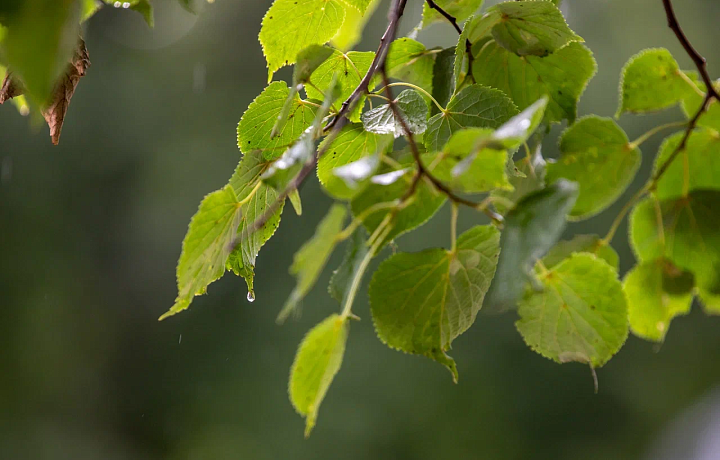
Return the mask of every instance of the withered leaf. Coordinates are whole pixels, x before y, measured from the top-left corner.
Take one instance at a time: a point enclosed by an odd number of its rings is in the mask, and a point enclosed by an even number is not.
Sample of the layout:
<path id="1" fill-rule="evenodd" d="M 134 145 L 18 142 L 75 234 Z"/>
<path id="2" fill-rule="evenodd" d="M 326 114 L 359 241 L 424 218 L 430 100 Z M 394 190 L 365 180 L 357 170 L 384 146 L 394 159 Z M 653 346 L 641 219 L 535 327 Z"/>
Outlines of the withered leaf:
<path id="1" fill-rule="evenodd" d="M 18 79 L 14 78 L 12 72 L 8 71 L 0 88 L 0 104 L 2 104 L 6 101 L 23 94 L 24 90 L 22 83 Z"/>
<path id="2" fill-rule="evenodd" d="M 72 61 L 68 66 L 66 71 L 61 77 L 56 85 L 48 105 L 43 109 L 42 113 L 49 126 L 51 139 L 54 145 L 58 144 L 65 116 L 71 99 L 74 93 L 80 78 L 85 75 L 86 71 L 90 64 L 89 55 L 86 48 L 84 40 L 80 39 L 78 46 L 73 56 Z"/>
<path id="3" fill-rule="evenodd" d="M 64 73 L 59 79 L 47 105 L 42 109 L 42 114 L 49 126 L 51 139 L 54 145 L 58 144 L 65 116 L 71 99 L 81 77 L 85 75 L 86 71 L 90 64 L 89 56 L 83 39 L 79 39 L 78 46 Z M 24 88 L 21 81 L 8 71 L 0 89 L 0 104 L 12 98 L 23 94 Z"/>

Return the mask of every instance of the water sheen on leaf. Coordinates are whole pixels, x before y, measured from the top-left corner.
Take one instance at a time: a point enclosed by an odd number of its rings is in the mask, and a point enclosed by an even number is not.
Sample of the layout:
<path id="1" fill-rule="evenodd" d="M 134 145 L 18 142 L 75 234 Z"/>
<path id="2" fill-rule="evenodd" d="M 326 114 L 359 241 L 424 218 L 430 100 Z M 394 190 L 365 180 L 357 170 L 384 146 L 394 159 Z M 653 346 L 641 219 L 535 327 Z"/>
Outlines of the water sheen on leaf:
<path id="1" fill-rule="evenodd" d="M 487 305 L 494 313 L 513 308 L 523 292 L 527 283 L 531 278 L 533 268 L 538 259 L 542 258 L 560 237 L 565 227 L 565 217 L 573 206 L 578 194 L 578 185 L 562 179 L 547 187 L 526 196 L 505 216 L 505 223 L 500 242 L 501 252 L 497 271 L 487 296 Z"/>
<path id="2" fill-rule="evenodd" d="M 683 77 L 678 65 L 668 50 L 662 48 L 645 50 L 632 57 L 623 68 L 621 76 L 620 91 L 620 103 L 616 116 L 617 117 L 626 112 L 643 113 L 658 111 L 677 104 L 692 92 L 692 88 Z"/>
<path id="3" fill-rule="evenodd" d="M 573 42 L 546 57 L 530 56 L 521 57 L 501 47 L 496 42 L 488 42 L 480 51 L 473 63 L 473 74 L 477 83 L 496 88 L 507 94 L 521 110 L 526 108 L 545 95 L 550 98 L 544 119 L 546 123 L 560 122 L 566 118 L 570 124 L 576 119 L 578 101 L 589 81 L 596 72 L 596 63 L 590 51 L 581 43 Z"/>
<path id="4" fill-rule="evenodd" d="M 297 277 L 297 285 L 293 290 L 278 317 L 278 321 L 281 322 L 296 309 L 298 304 L 313 287 L 337 243 L 337 236 L 342 230 L 347 211 L 346 207 L 336 203 L 330 209 L 327 214 L 319 224 L 313 237 L 304 244 L 295 255 L 289 272 Z"/>
<path id="5" fill-rule="evenodd" d="M 545 187 L 546 166 L 546 162 L 542 154 L 541 147 L 539 144 L 532 154 L 514 162 L 514 164 L 510 158 L 508 167 L 512 170 L 513 174 L 508 174 L 509 180 L 512 190 L 505 190 L 503 189 L 491 191 L 491 196 L 494 200 L 493 205 L 498 212 L 504 215 L 518 203 L 524 197 Z"/>
<path id="6" fill-rule="evenodd" d="M 301 343 L 291 369 L 289 385 L 289 394 L 291 402 L 296 411 L 306 419 L 305 437 L 309 436 L 315 425 L 319 408 L 335 376 L 339 370 L 343 359 L 349 327 L 346 318 L 333 314 L 311 329 Z"/>
<path id="7" fill-rule="evenodd" d="M 342 25 L 345 17 L 345 5 L 338 0 L 275 0 L 263 19 L 259 37 L 268 64 L 268 82 L 272 81 L 273 74 L 280 68 L 294 63 L 299 52 L 310 45 L 315 44 L 322 45 L 334 37 Z"/>
<path id="8" fill-rule="evenodd" d="M 694 280 L 691 273 L 677 268 L 669 261 L 660 259 L 642 263 L 633 268 L 625 277 L 623 284 L 624 291 L 627 296 L 630 326 L 633 333 L 639 337 L 653 341 L 662 342 L 669 328 L 671 320 L 675 317 L 689 313 L 692 303 L 693 296 Z"/>
<path id="9" fill-rule="evenodd" d="M 561 178 L 580 183 L 580 193 L 570 215 L 574 219 L 584 219 L 596 214 L 612 204 L 625 190 L 632 181 L 640 164 L 641 154 L 638 148 L 630 144 L 626 134 L 612 119 L 593 116 L 588 116 L 579 120 L 563 133 L 560 140 L 561 157 L 555 162 L 547 166 L 547 182 L 551 183 Z"/>
<path id="10" fill-rule="evenodd" d="M 415 90 L 410 89 L 402 91 L 396 98 L 395 103 L 397 108 L 402 115 L 412 134 L 420 134 L 424 133 L 427 127 L 428 106 L 422 96 Z M 401 121 L 396 118 L 390 104 L 385 104 L 365 112 L 361 117 L 364 129 L 369 132 L 377 134 L 393 134 L 395 138 L 406 135 L 403 129 Z"/>
<path id="11" fill-rule="evenodd" d="M 439 362 L 448 368 L 456 382 L 458 377 L 455 361 L 446 354 L 453 340 L 469 328 L 474 322 L 495 271 L 499 249 L 499 232 L 494 226 L 477 226 L 458 237 L 456 253 L 437 248 L 415 253 L 398 253 L 385 260 L 374 274 L 369 288 L 371 308 L 376 331 L 380 339 L 390 347 L 405 352 L 426 356 Z"/>
<path id="12" fill-rule="evenodd" d="M 509 120 L 519 112 L 516 106 L 505 94 L 498 90 L 480 85 L 472 85 L 464 88 L 451 99 L 444 112 L 436 114 L 429 120 L 423 143 L 429 151 L 440 151 L 453 133 L 463 128 L 476 127 L 497 128 Z"/>
<path id="13" fill-rule="evenodd" d="M 518 311 L 520 318 L 516 323 L 516 327 L 526 342 L 533 350 L 546 357 L 560 363 L 576 361 L 588 364 L 594 368 L 603 366 L 623 345 L 628 335 L 628 307 L 617 273 L 604 261 L 590 254 L 575 254 L 542 276 L 543 291 L 539 292 L 528 290 L 519 305 Z"/>
<path id="14" fill-rule="evenodd" d="M 278 158 L 285 151 L 287 147 L 294 143 L 306 129 L 312 125 L 316 112 L 315 107 L 305 103 L 296 95 L 288 112 L 287 121 L 277 136 L 271 137 L 273 127 L 281 113 L 291 91 L 284 82 L 273 82 L 251 103 L 238 124 L 237 132 L 238 146 L 242 152 L 247 153 L 260 149 L 266 159 Z"/>

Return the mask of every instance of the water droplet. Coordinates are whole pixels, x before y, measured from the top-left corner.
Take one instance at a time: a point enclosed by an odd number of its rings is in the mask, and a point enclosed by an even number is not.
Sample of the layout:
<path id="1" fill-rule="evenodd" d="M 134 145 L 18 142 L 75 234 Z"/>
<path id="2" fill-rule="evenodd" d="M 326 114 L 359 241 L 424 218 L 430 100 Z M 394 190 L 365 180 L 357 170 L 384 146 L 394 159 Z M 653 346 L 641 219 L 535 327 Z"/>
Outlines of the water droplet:
<path id="1" fill-rule="evenodd" d="M 253 291 L 248 291 L 247 298 L 248 302 L 254 302 L 255 300 L 255 296 Z"/>
<path id="2" fill-rule="evenodd" d="M 113 6 L 116 8 L 120 8 L 122 5 L 122 3 L 118 1 L 114 2 Z"/>
<path id="3" fill-rule="evenodd" d="M 124 2 L 122 5 L 123 8 L 126 9 L 130 7 L 130 3 L 128 2 Z"/>

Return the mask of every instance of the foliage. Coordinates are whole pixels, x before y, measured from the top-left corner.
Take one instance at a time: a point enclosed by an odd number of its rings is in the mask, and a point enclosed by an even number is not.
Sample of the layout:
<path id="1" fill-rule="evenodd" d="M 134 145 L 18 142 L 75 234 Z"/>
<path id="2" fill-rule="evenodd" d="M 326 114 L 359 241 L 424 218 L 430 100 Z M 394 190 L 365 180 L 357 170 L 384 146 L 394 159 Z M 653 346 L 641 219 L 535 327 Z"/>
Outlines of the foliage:
<path id="1" fill-rule="evenodd" d="M 332 277 L 328 292 L 343 308 L 314 327 L 302 341 L 291 371 L 289 391 L 292 404 L 306 420 L 306 436 L 313 429 L 320 405 L 342 363 L 354 301 L 372 264 L 395 239 L 429 221 L 447 201 L 451 207 L 449 248 L 436 247 L 413 253 L 397 252 L 386 258 L 372 274 L 369 286 L 370 309 L 377 336 L 391 348 L 428 357 L 447 367 L 457 382 L 457 363 L 447 354 L 454 339 L 471 327 L 480 311 L 518 313 L 517 330 L 531 349 L 559 363 L 582 362 L 594 369 L 605 364 L 623 345 L 630 331 L 646 340 L 663 341 L 674 318 L 687 313 L 696 297 L 708 314 L 720 314 L 720 97 L 699 56 L 673 19 L 670 24 L 699 71 L 683 71 L 667 49 L 648 49 L 631 58 L 621 73 L 618 117 L 627 113 L 642 114 L 680 105 L 687 119 L 663 142 L 650 179 L 622 208 L 605 236 L 583 235 L 559 242 L 568 221 L 584 220 L 614 205 L 633 181 L 641 163 L 641 143 L 668 126 L 659 126 L 632 142 L 616 120 L 589 114 L 578 118 L 578 101 L 597 68 L 592 52 L 568 26 L 555 0 L 505 1 L 479 12 L 482 0 L 427 0 L 419 28 L 446 21 L 458 34 L 457 45 L 446 49 L 430 48 L 411 37 L 396 36 L 408 0 L 391 0 L 387 29 L 376 51 L 352 51 L 370 14 L 379 6 L 376 0 L 275 0 L 262 21 L 259 38 L 267 61 L 269 84 L 240 117 L 236 138 L 243 157 L 227 185 L 205 197 L 189 226 L 177 268 L 178 296 L 162 319 L 184 310 L 228 270 L 246 279 L 249 300 L 254 300 L 254 268 L 259 250 L 276 233 L 287 198 L 300 215 L 299 187 L 313 171 L 334 203 L 311 239 L 299 249 L 290 270 L 298 281 L 278 319 L 284 320 L 314 286 L 336 247 L 346 242 L 346 256 Z M 53 142 L 57 142 L 69 101 L 89 63 L 79 26 L 103 4 L 92 0 L 61 0 L 42 12 L 43 0 L 29 0 L 0 6 L 0 64 L 4 78 L 0 102 L 25 95 L 50 124 Z M 618 256 L 609 244 L 628 212 L 637 264 L 621 281 Z M 550 161 L 543 158 L 543 140 L 552 124 L 567 123 L 559 142 L 559 158 Z M 465 208 L 487 215 L 491 221 L 457 235 L 458 213 Z M 153 15 L 150 0 L 132 0 L 119 5 L 138 12 L 152 25 Z M 295 64 L 291 84 L 273 79 L 280 68 Z M 675 19 L 669 1 L 664 1 L 667 15 Z"/>

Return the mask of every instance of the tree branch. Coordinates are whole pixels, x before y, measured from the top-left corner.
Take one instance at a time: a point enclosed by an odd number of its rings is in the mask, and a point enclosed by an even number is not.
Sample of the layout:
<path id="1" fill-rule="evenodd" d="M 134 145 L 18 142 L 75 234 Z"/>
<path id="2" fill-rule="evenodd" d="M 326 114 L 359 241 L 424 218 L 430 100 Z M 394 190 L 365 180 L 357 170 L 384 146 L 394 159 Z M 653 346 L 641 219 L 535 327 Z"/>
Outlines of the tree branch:
<path id="1" fill-rule="evenodd" d="M 327 124 L 323 131 L 329 133 L 325 147 L 318 151 L 309 162 L 307 162 L 294 178 L 278 196 L 271 206 L 257 219 L 248 227 L 231 244 L 231 249 L 235 250 L 242 240 L 263 227 L 278 209 L 292 191 L 296 190 L 316 167 L 318 159 L 323 155 L 346 122 L 348 115 L 362 96 L 367 93 L 371 80 L 380 68 L 384 68 L 390 44 L 396 37 L 400 19 L 404 12 L 407 0 L 394 0 L 388 13 L 388 26 L 380 41 L 378 49 L 369 69 L 359 84 L 347 100 L 343 102 L 341 108 L 331 122 Z"/>
<path id="2" fill-rule="evenodd" d="M 503 221 L 503 217 L 492 211 L 480 203 L 476 203 L 456 195 L 448 186 L 434 176 L 423 164 L 419 150 L 415 141 L 414 136 L 402 113 L 399 109 L 393 96 L 389 79 L 384 65 L 380 70 L 385 88 L 386 97 L 389 99 L 389 104 L 394 116 L 400 123 L 411 150 L 415 162 L 418 169 L 408 190 L 401 200 L 403 202 L 415 193 L 419 181 L 424 177 L 428 179 L 437 190 L 444 194 L 455 204 L 461 204 L 482 211 L 494 221 L 499 223 Z"/>
<path id="3" fill-rule="evenodd" d="M 456 18 L 451 15 L 438 5 L 432 0 L 426 0 L 426 2 L 430 8 L 435 10 L 449 21 L 452 26 L 454 27 L 458 34 L 462 35 L 462 30 L 458 23 Z M 475 82 L 474 77 L 472 74 L 473 57 L 472 52 L 472 44 L 469 39 L 465 39 L 465 50 L 468 57 L 468 74 L 474 83 Z"/>
<path id="4" fill-rule="evenodd" d="M 669 28 L 673 31 L 683 47 L 695 64 L 705 84 L 707 92 L 701 105 L 688 124 L 683 137 L 680 143 L 667 159 L 658 169 L 651 179 L 651 189 L 654 188 L 661 177 L 667 170 L 679 153 L 685 150 L 689 138 L 696 127 L 698 121 L 704 112 L 705 113 L 713 99 L 720 102 L 720 96 L 714 86 L 711 78 L 707 70 L 706 60 L 692 45 L 678 22 L 671 0 L 662 0 L 666 15 Z"/>

